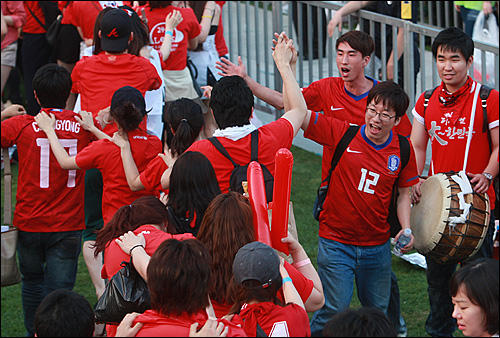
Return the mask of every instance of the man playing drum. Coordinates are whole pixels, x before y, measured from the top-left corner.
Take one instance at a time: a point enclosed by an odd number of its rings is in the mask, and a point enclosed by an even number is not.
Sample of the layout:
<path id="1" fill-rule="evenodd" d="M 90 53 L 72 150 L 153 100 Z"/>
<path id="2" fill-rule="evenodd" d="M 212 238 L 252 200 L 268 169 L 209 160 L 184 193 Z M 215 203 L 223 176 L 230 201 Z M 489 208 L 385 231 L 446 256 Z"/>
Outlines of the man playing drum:
<path id="1" fill-rule="evenodd" d="M 491 181 L 498 173 L 499 128 L 498 110 L 499 91 L 492 89 L 486 102 L 487 121 L 484 121 L 481 100 L 477 98 L 471 141 L 467 160 L 465 156 L 475 94 L 478 84 L 467 75 L 468 69 L 472 66 L 474 46 L 472 39 L 462 30 L 452 27 L 441 31 L 436 37 L 432 45 L 432 52 L 436 62 L 437 70 L 442 82 L 427 100 L 422 93 L 413 111 L 414 118 L 411 139 L 414 148 L 419 175 L 423 172 L 425 164 L 427 144 L 430 138 L 432 150 L 432 155 L 429 175 L 462 170 L 465 159 L 467 164 L 465 170 L 476 193 L 488 193 L 492 211 L 494 210 L 495 194 Z M 426 323 L 426 332 L 432 336 L 451 336 L 456 329 L 456 320 L 452 318 L 453 307 L 449 291 L 449 283 L 458 263 L 448 263 L 439 264 L 427 258 L 427 277 L 430 311 Z M 491 213 L 489 228 L 481 248 L 475 257 L 492 257 L 492 236 L 494 225 L 494 217 Z M 412 202 L 417 204 L 422 196 L 420 188 L 424 180 L 420 179 L 419 183 L 412 187 Z M 488 138 L 488 131 L 491 136 L 491 147 Z M 484 131 L 483 124 L 489 126 Z"/>
<path id="2" fill-rule="evenodd" d="M 414 152 L 409 145 L 410 155 L 408 164 L 402 169 L 398 135 L 391 130 L 401 121 L 409 104 L 409 98 L 399 85 L 390 80 L 376 85 L 369 91 L 365 113 L 365 124 L 359 128 L 332 173 L 326 198 L 319 219 L 318 272 L 324 287 L 325 306 L 314 314 L 311 324 L 311 331 L 313 335 L 321 332 L 324 325 L 335 314 L 346 310 L 350 304 L 353 292 L 353 282 L 356 278 L 358 297 L 363 307 L 375 307 L 387 314 L 391 289 L 391 261 L 389 225 L 387 220 L 393 187 L 397 179 L 399 194 L 397 212 L 402 229 L 396 236 L 396 241 L 405 229 L 410 227 L 410 201 L 409 188 L 418 181 Z M 305 136 L 334 151 L 344 134 L 350 127 L 350 123 L 309 111 L 302 127 Z M 411 241 L 402 250 L 403 254 L 412 249 L 414 241 L 413 235 Z"/>

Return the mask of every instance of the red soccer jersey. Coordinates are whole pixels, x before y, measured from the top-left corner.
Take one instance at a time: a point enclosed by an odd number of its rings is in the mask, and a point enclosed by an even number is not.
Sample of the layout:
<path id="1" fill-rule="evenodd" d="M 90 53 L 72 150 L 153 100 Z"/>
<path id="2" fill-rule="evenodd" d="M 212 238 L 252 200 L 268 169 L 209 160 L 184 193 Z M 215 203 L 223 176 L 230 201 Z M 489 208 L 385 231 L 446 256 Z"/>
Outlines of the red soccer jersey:
<path id="1" fill-rule="evenodd" d="M 104 223 L 105 225 L 110 221 L 114 214 L 121 206 L 129 204 L 141 196 L 149 195 L 150 193 L 144 190 L 136 192 L 132 192 L 128 185 L 123 167 L 120 148 L 110 141 L 106 139 L 102 139 L 91 144 L 76 156 L 76 163 L 79 168 L 84 169 L 98 168 L 101 172 L 103 177 L 103 187 L 102 210 Z M 160 140 L 155 136 L 146 134 L 147 132 L 140 130 L 135 130 L 128 133 L 132 154 L 139 171 L 144 170 L 149 162 L 162 151 L 162 145 Z"/>
<path id="2" fill-rule="evenodd" d="M 82 58 L 75 66 L 72 73 L 72 79 L 73 83 L 72 92 L 81 94 L 81 109 L 92 113 L 95 118 L 99 111 L 111 105 L 111 100 L 113 95 L 116 90 L 124 86 L 131 86 L 139 90 L 144 97 L 146 91 L 158 89 L 161 84 L 161 80 L 155 68 L 147 59 L 130 54 L 112 55 L 107 55 L 104 51 L 98 55 Z"/>
<path id="3" fill-rule="evenodd" d="M 365 136 L 365 125 L 363 125 L 346 150 L 343 154 L 331 176 L 328 192 L 324 204 L 324 210 L 320 215 L 320 224 L 319 235 L 324 238 L 331 239 L 348 245 L 381 245 L 389 239 L 389 225 L 387 221 L 392 192 L 395 181 L 399 176 L 399 187 L 408 187 L 418 183 L 418 177 L 414 152 L 412 146 L 409 161 L 405 168 L 401 171 L 401 158 L 398 138 L 392 131 L 387 141 L 381 145 L 376 145 Z M 313 113 L 305 136 L 327 147 L 334 149 L 349 126 L 347 122 L 324 116 L 318 113 Z"/>
<path id="4" fill-rule="evenodd" d="M 293 128 L 290 122 L 283 117 L 259 128 L 259 139 L 258 162 L 266 166 L 270 172 L 274 177 L 275 165 L 275 159 L 276 153 L 279 149 L 284 148 L 290 149 L 293 138 Z M 197 151 L 203 153 L 210 161 L 216 174 L 222 194 L 229 192 L 229 182 L 230 176 L 234 168 L 231 162 L 219 152 L 211 142 L 205 139 L 194 142 L 188 149 L 188 151 Z M 250 134 L 239 140 L 234 141 L 224 137 L 217 138 L 232 158 L 234 162 L 241 165 L 245 165 L 249 163 L 251 158 L 251 136 Z"/>
<path id="5" fill-rule="evenodd" d="M 414 120 L 426 126 L 430 138 L 432 150 L 432 160 L 429 175 L 451 171 L 459 171 L 463 170 L 465 152 L 469 130 L 471 113 L 473 103 L 474 93 L 477 83 L 469 78 L 468 82 L 471 88 L 465 93 L 466 97 L 458 101 L 445 110 L 439 100 L 439 93 L 443 88 L 443 83 L 434 91 L 424 116 L 424 93 L 420 96 L 413 111 Z M 489 149 L 487 133 L 483 132 L 483 110 L 479 96 L 478 98 L 473 129 L 473 136 L 471 141 L 466 171 L 476 174 L 482 173 L 488 164 L 491 154 Z M 498 133 L 499 121 L 499 94 L 498 90 L 492 90 L 487 100 L 487 110 L 489 131 Z M 495 194 L 493 185 L 491 185 L 488 191 L 492 211 L 495 207 Z"/>
<path id="6" fill-rule="evenodd" d="M 149 28 L 150 44 L 159 52 L 165 35 L 165 17 L 174 10 L 180 11 L 183 19 L 174 30 L 172 39 L 171 50 L 169 57 L 165 62 L 165 70 L 182 70 L 186 68 L 186 63 L 188 44 L 188 40 L 195 38 L 199 35 L 201 31 L 199 23 L 192 9 L 190 8 L 179 8 L 172 6 L 152 9 L 146 5 L 145 12 Z"/>
<path id="7" fill-rule="evenodd" d="M 146 243 L 145 251 L 151 257 L 160 244 L 165 240 L 173 238 L 179 240 L 192 239 L 196 238 L 190 233 L 174 235 L 170 234 L 159 229 L 152 225 L 143 225 L 133 231 L 136 235 L 143 233 Z M 102 268 L 101 275 L 102 279 L 108 279 L 115 275 L 122 267 L 120 266 L 121 262 L 130 260 L 130 256 L 124 252 L 113 239 L 106 248 L 104 255 L 104 264 Z"/>
<path id="8" fill-rule="evenodd" d="M 263 302 L 252 304 L 244 304 L 239 314 L 244 321 L 244 327 L 246 334 L 250 337 L 256 337 L 257 322 L 269 337 L 311 337 L 311 332 L 307 313 L 303 308 L 298 305 L 293 303 L 283 307 L 270 302 Z"/>
<path id="9" fill-rule="evenodd" d="M 367 103 L 368 92 L 358 96 L 356 96 L 348 91 L 345 87 L 344 81 L 339 77 L 329 77 L 311 83 L 308 87 L 302 88 L 302 92 L 309 109 L 315 111 L 323 111 L 324 115 L 329 117 L 333 117 L 346 122 L 360 126 L 365 124 L 365 114 Z M 330 167 L 333 154 L 326 146 L 323 150 L 322 167 L 322 180 L 327 178 Z M 408 138 L 411 133 L 411 124 L 407 115 L 404 115 L 400 123 L 394 127 L 394 131 Z M 376 85 L 378 81 L 369 78 Z"/>
<path id="10" fill-rule="evenodd" d="M 46 135 L 37 125 L 32 116 L 25 115 L 9 118 L 1 123 L 1 148 L 11 147 L 16 143 L 19 156 L 19 171 L 15 210 L 13 224 L 23 231 L 32 232 L 52 232 L 80 230 L 85 228 L 83 204 L 84 194 L 84 172 L 77 170 L 65 170 L 61 168 L 51 151 L 49 142 Z M 70 156 L 74 156 L 90 143 L 92 136 L 89 132 L 85 131 L 75 119 L 75 113 L 71 111 L 58 109 L 42 109 L 49 114 L 53 113 L 57 118 L 55 129 L 63 147 L 69 152 Z"/>
<path id="11" fill-rule="evenodd" d="M 205 323 L 208 317 L 204 308 L 202 311 L 190 316 L 184 313 L 179 316 L 172 314 L 169 316 L 164 316 L 153 310 L 148 310 L 137 317 L 133 324 L 134 325 L 139 322 L 143 323 L 143 327 L 137 332 L 136 337 L 188 337 L 191 325 L 196 322 L 199 323 L 198 329 L 200 329 Z M 228 337 L 247 337 L 243 329 L 235 324 L 235 319 L 231 322 L 224 319 L 218 319 L 218 322 L 223 322 L 224 327 L 228 326 Z"/>
<path id="12" fill-rule="evenodd" d="M 168 167 L 165 162 L 161 157 L 158 156 L 149 163 L 144 171 L 140 173 L 140 181 L 144 186 L 146 190 L 153 193 L 157 196 L 159 196 L 160 192 L 165 192 L 168 190 L 163 189 L 161 185 L 161 178 L 164 172 Z"/>

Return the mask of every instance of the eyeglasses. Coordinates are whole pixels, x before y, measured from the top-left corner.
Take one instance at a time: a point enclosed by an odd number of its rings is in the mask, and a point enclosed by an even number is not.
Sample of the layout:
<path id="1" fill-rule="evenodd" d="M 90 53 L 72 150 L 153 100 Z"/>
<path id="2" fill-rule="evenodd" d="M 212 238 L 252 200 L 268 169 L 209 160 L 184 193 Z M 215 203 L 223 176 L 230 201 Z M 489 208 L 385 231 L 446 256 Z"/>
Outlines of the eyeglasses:
<path id="1" fill-rule="evenodd" d="M 380 120 L 384 122 L 389 122 L 391 119 L 396 117 L 396 115 L 392 116 L 389 115 L 384 113 L 380 113 L 378 112 L 372 108 L 367 108 L 366 110 L 366 114 L 371 117 L 376 117 L 374 116 L 379 115 Z"/>

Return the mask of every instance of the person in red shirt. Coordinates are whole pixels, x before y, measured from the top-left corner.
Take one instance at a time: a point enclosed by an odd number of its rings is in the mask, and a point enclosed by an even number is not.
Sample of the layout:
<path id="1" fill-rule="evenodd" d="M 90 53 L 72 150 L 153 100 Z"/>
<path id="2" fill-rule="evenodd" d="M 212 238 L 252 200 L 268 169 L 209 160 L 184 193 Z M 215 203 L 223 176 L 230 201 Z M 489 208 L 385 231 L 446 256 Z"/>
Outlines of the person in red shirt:
<path id="1" fill-rule="evenodd" d="M 318 112 L 322 111 L 324 116 L 332 117 L 352 124 L 361 125 L 365 124 L 365 114 L 368 92 L 379 82 L 365 75 L 365 69 L 368 65 L 375 47 L 374 38 L 361 31 L 351 31 L 345 33 L 337 39 L 336 44 L 337 57 L 336 61 L 340 77 L 328 77 L 314 82 L 301 90 L 309 110 Z M 239 66 L 235 65 L 225 58 L 218 62 L 218 69 L 222 71 L 221 75 L 240 75 L 245 79 L 254 94 L 261 99 L 279 109 L 283 109 L 284 105 L 282 94 L 260 85 L 248 76 L 246 69 L 239 56 Z M 392 272 L 391 277 L 392 289 L 389 316 L 396 327 L 404 327 L 404 321 L 399 310 L 399 290 L 396 275 Z M 412 126 L 406 113 L 394 128 L 395 132 L 408 138 L 411 134 Z M 323 147 L 322 166 L 322 181 L 327 177 L 334 152 L 328 147 Z M 292 66 L 296 68 L 296 57 Z"/>
<path id="2" fill-rule="evenodd" d="M 255 240 L 239 249 L 234 259 L 233 266 L 234 277 L 231 281 L 231 290 L 229 294 L 234 301 L 231 313 L 238 313 L 244 321 L 243 327 L 248 336 L 255 337 L 262 331 L 269 337 L 277 336 L 310 337 L 311 333 L 308 316 L 303 303 L 296 289 L 283 264 L 284 260 L 269 246 Z M 284 292 L 284 305 L 277 300 L 277 291 L 282 288 Z"/>
<path id="3" fill-rule="evenodd" d="M 83 203 L 84 191 L 84 173 L 80 171 L 62 169 L 51 153 L 49 141 L 32 116 L 25 114 L 11 117 L 1 123 L 1 148 L 17 145 L 19 156 L 19 176 L 13 224 L 19 229 L 18 242 L 18 255 L 20 271 L 23 276 L 22 284 L 22 297 L 25 327 L 29 335 L 34 335 L 33 323 L 35 311 L 45 295 L 54 290 L 61 289 L 71 290 L 75 286 L 78 259 L 81 249 L 82 231 L 85 227 Z M 55 129 L 53 133 L 61 140 L 62 146 L 68 148 L 71 154 L 76 154 L 84 149 L 94 137 L 81 127 L 80 120 L 75 113 L 64 109 L 71 86 L 71 77 L 65 69 L 54 64 L 48 64 L 38 70 L 33 80 L 33 86 L 37 99 L 42 107 L 42 114 L 50 114 L 54 117 Z"/>
<path id="4" fill-rule="evenodd" d="M 250 162 L 251 154 L 251 134 L 256 128 L 249 122 L 253 113 L 254 101 L 253 95 L 249 87 L 243 78 L 239 76 L 222 77 L 212 90 L 210 105 L 219 128 L 215 131 L 214 135 L 237 164 L 244 165 Z M 273 57 L 284 81 L 284 89 L 290 91 L 291 102 L 289 108 L 282 117 L 275 121 L 258 128 L 258 135 L 259 139 L 258 154 L 259 163 L 265 165 L 272 175 L 274 174 L 276 152 L 281 148 L 290 148 L 293 140 L 301 125 L 307 109 L 304 99 L 291 68 L 290 61 L 295 53 L 291 39 L 286 42 L 282 33 L 274 52 Z M 216 172 L 222 193 L 228 192 L 230 176 L 234 168 L 233 164 L 221 153 L 215 147 L 209 140 L 201 140 L 194 143 L 188 150 L 201 152 L 209 158 Z"/>
<path id="5" fill-rule="evenodd" d="M 195 237 L 190 234 L 178 234 L 168 221 L 169 215 L 163 203 L 154 196 L 143 196 L 134 201 L 130 205 L 126 205 L 117 210 L 110 222 L 102 229 L 98 233 L 95 244 L 95 256 L 97 257 L 99 253 L 104 252 L 104 263 L 101 274 L 103 279 L 109 279 L 113 276 L 122 268 L 121 263 L 130 260 L 130 253 L 125 253 L 114 240 L 121 235 L 131 230 L 135 234 L 142 233 L 146 241 L 145 250 L 148 255 L 152 255 L 161 243 L 167 239 L 174 238 L 181 240 Z M 115 336 L 117 325 L 113 325 L 107 324 L 106 331 L 108 336 Z"/>
<path id="6" fill-rule="evenodd" d="M 499 174 L 498 154 L 499 150 L 499 91 L 492 89 L 486 101 L 481 104 L 479 94 L 482 85 L 468 76 L 468 71 L 473 64 L 474 52 L 474 43 L 470 36 L 460 29 L 453 27 L 442 30 L 436 37 L 432 44 L 432 51 L 438 73 L 442 81 L 440 85 L 435 88 L 427 103 L 424 92 L 418 99 L 413 112 L 414 119 L 411 140 L 414 146 L 419 175 L 424 171 L 427 147 L 430 140 L 432 152 L 429 171 L 429 175 L 453 171 L 458 172 L 463 170 L 468 176 L 476 193 L 488 193 L 491 211 L 495 210 L 495 191 L 492 180 Z M 449 291 L 450 280 L 457 266 L 454 262 L 441 264 L 426 258 L 428 291 L 430 310 L 426 323 L 426 331 L 429 335 L 444 336 L 453 334 L 456 329 L 456 320 L 452 318 L 453 308 Z M 484 240 L 478 252 L 471 258 L 492 257 L 495 214 L 492 212 Z M 419 203 L 421 196 L 420 186 L 425 180 L 421 179 L 412 189 L 412 203 Z M 486 106 L 486 116 L 483 116 L 483 106 Z M 474 107 L 475 96 L 478 102 Z"/>
<path id="7" fill-rule="evenodd" d="M 200 133 L 204 125 L 204 120 L 200 106 L 193 101 L 187 98 L 180 98 L 171 103 L 166 112 L 166 120 L 172 132 L 173 138 L 167 141 L 168 148 L 164 155 L 172 154 L 175 158 L 179 156 L 195 141 L 200 139 Z M 164 160 L 165 156 L 159 156 L 152 160 L 144 171 L 140 173 L 138 171 L 126 140 L 122 139 L 126 143 L 122 145 L 122 152 L 121 152 L 123 164 L 129 186 L 132 191 L 136 191 L 144 189 L 160 197 L 161 193 L 168 193 L 168 189 L 161 186 L 161 179 L 164 173 L 169 167 Z"/>
<path id="8" fill-rule="evenodd" d="M 335 314 L 348 308 L 351 301 L 353 290 L 353 281 L 355 277 L 360 302 L 364 306 L 375 307 L 387 313 L 391 291 L 391 259 L 389 233 L 388 212 L 394 185 L 397 178 L 399 195 L 397 207 L 397 215 L 403 229 L 395 236 L 396 241 L 406 228 L 410 228 L 410 200 L 409 189 L 418 179 L 414 152 L 410 144 L 410 156 L 408 164 L 401 170 L 401 156 L 398 137 L 393 131 L 395 124 L 399 123 L 409 104 L 409 98 L 399 85 L 390 81 L 378 83 L 370 90 L 367 100 L 365 123 L 358 131 L 339 161 L 331 177 L 330 184 L 319 220 L 319 241 L 318 258 L 319 272 L 325 291 L 325 306 L 314 315 L 311 322 L 312 333 L 321 332 L 327 321 Z M 314 112 L 308 112 L 308 117 L 303 124 L 304 136 L 319 143 L 333 151 L 350 125 L 346 122 Z M 411 241 L 402 250 L 403 254 L 411 250 L 414 240 L 413 235 Z M 332 188 L 333 181 L 343 183 Z M 356 261 L 356 256 L 363 258 Z"/>
<path id="9" fill-rule="evenodd" d="M 243 329 L 232 322 L 225 319 L 217 319 L 213 317 L 213 312 L 205 310 L 210 306 L 208 291 L 210 278 L 211 260 L 210 255 L 203 243 L 196 239 L 188 239 L 181 241 L 174 239 L 168 239 L 163 241 L 154 253 L 147 268 L 147 281 L 151 296 L 151 308 L 136 318 L 134 323 L 140 322 L 144 326 L 137 332 L 136 337 L 176 337 L 188 336 L 192 324 L 197 323 L 201 326 L 209 320 L 213 320 L 223 324 L 227 329 L 227 335 L 237 337 L 246 336 Z"/>
<path id="10" fill-rule="evenodd" d="M 81 109 L 92 113 L 95 118 L 99 112 L 110 106 L 112 97 L 116 90 L 124 86 L 130 86 L 136 88 L 144 96 L 146 91 L 160 88 L 162 81 L 154 66 L 145 58 L 127 53 L 129 41 L 133 39 L 132 28 L 132 20 L 126 11 L 113 8 L 106 8 L 98 30 L 99 44 L 96 39 L 96 47 L 102 50 L 99 54 L 82 58 L 75 66 L 72 73 L 73 84 L 72 93 L 80 93 Z M 98 296 L 103 292 L 104 284 L 99 277 L 102 264 L 94 262 L 92 250 L 88 247 L 95 239 L 95 230 L 102 228 L 104 224 L 103 216 L 101 212 L 103 186 L 101 173 L 96 169 L 86 171 L 85 182 L 85 204 L 86 224 L 87 228 L 84 232 L 84 256 L 94 281 Z M 104 125 L 103 131 L 110 136 L 117 130 L 116 124 L 106 119 L 109 124 Z M 146 111 L 143 109 L 143 119 L 146 120 Z M 107 216 L 109 221 L 113 213 Z M 116 210 L 122 205 L 116 205 Z M 145 125 L 140 128 L 146 129 Z"/>
<path id="11" fill-rule="evenodd" d="M 18 1 L 1 1 L 1 8 L 2 18 L 7 27 L 7 31 L 5 33 L 5 37 L 2 33 L 1 50 L 1 86 L 2 98 L 3 96 L 3 91 L 11 70 L 16 66 L 16 57 L 18 46 L 17 40 L 18 38 L 18 29 L 26 23 L 26 15 L 23 4 Z M 1 110 L 4 110 L 3 100 L 1 103 Z"/>

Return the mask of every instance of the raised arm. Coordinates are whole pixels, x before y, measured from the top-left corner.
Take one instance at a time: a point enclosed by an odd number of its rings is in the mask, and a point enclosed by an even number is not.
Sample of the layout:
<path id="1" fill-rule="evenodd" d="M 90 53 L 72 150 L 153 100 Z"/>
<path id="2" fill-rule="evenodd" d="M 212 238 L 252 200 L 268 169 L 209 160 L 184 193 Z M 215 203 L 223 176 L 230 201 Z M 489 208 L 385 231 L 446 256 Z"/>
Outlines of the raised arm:
<path id="1" fill-rule="evenodd" d="M 304 304 L 298 292 L 293 284 L 293 282 L 289 276 L 287 271 L 284 267 L 284 259 L 280 256 L 280 273 L 282 277 L 283 281 L 282 289 L 283 289 L 284 300 L 286 304 L 291 303 L 296 304 L 300 306 L 305 310 Z"/>
<path id="2" fill-rule="evenodd" d="M 70 170 L 73 169 L 81 169 L 76 165 L 75 156 L 70 157 L 62 145 L 56 134 L 54 129 L 55 123 L 55 116 L 51 113 L 50 117 L 43 111 L 38 114 L 34 118 L 39 128 L 45 132 L 49 141 L 52 151 L 62 169 Z"/>
<path id="3" fill-rule="evenodd" d="M 288 237 L 282 239 L 282 242 L 288 244 L 289 251 L 292 257 L 293 263 L 292 265 L 305 277 L 313 281 L 313 290 L 307 299 L 304 304 L 307 312 L 313 312 L 320 309 L 324 304 L 325 300 L 321 280 L 314 266 L 300 243 L 288 233 Z"/>
<path id="4" fill-rule="evenodd" d="M 202 43 L 206 41 L 212 25 L 218 26 L 221 11 L 220 6 L 215 3 L 215 1 L 207 1 L 200 21 L 201 31 L 197 38 L 198 39 L 198 43 Z"/>
<path id="5" fill-rule="evenodd" d="M 138 170 L 131 152 L 130 144 L 128 139 L 128 135 L 124 132 L 115 132 L 111 141 L 117 145 L 121 150 L 121 156 L 124 170 L 127 180 L 127 182 L 131 191 L 139 191 L 145 189 L 145 188 L 140 179 L 140 174 Z"/>
<path id="6" fill-rule="evenodd" d="M 262 85 L 258 83 L 250 77 L 247 73 L 245 65 L 243 63 L 240 55 L 238 58 L 238 65 L 236 65 L 227 59 L 225 58 L 221 58 L 221 61 L 216 61 L 216 68 L 222 72 L 217 73 L 222 76 L 228 76 L 237 75 L 243 78 L 246 82 L 251 90 L 253 94 L 263 101 L 267 103 L 280 110 L 284 109 L 283 96 L 282 94 L 276 91 Z"/>
<path id="7" fill-rule="evenodd" d="M 111 137 L 102 131 L 94 125 L 94 120 L 91 113 L 86 111 L 80 111 L 79 114 L 82 117 L 75 116 L 75 119 L 79 122 L 83 129 L 84 129 L 92 133 L 98 139 L 106 139 L 111 140 Z"/>
<path id="8" fill-rule="evenodd" d="M 174 10 L 166 16 L 165 23 L 165 34 L 164 39 L 160 48 L 161 53 L 163 61 L 166 61 L 170 55 L 174 29 L 176 28 L 179 23 L 183 20 L 182 14 L 178 10 Z"/>
<path id="9" fill-rule="evenodd" d="M 283 87 L 284 97 L 287 97 L 287 108 L 289 108 L 282 117 L 288 120 L 292 124 L 294 131 L 294 136 L 296 136 L 302 125 L 307 113 L 307 106 L 292 69 L 291 62 L 294 56 L 294 51 L 293 42 L 290 38 L 286 42 L 286 35 L 282 32 L 278 38 L 277 43 L 273 52 L 273 58 L 283 80 Z"/>
<path id="10" fill-rule="evenodd" d="M 334 32 L 335 28 L 338 27 L 340 33 L 342 30 L 343 16 L 348 15 L 364 7 L 374 1 L 350 1 L 345 5 L 335 12 L 334 16 L 333 16 L 328 25 L 327 29 L 329 37 L 332 37 Z"/>
<path id="11" fill-rule="evenodd" d="M 132 257 L 132 261 L 137 271 L 146 282 L 147 280 L 147 268 L 149 264 L 151 258 L 145 250 L 146 242 L 143 233 L 136 235 L 131 231 L 129 231 L 118 238 L 114 240 L 120 247 L 124 252 Z"/>

